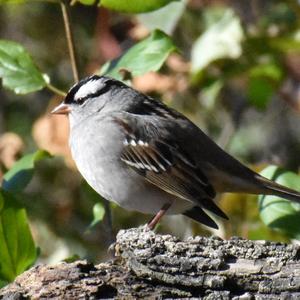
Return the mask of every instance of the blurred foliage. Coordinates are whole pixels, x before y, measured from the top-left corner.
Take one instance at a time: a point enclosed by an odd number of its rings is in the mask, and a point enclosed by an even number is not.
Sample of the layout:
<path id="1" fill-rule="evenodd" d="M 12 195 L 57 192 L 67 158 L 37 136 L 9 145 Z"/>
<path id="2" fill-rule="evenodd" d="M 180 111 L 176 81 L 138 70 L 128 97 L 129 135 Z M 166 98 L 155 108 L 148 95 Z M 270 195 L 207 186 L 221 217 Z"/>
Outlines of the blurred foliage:
<path id="1" fill-rule="evenodd" d="M 244 37 L 242 28 L 240 23 L 240 19 L 234 14 L 233 10 L 229 9 L 226 10 L 222 9 L 217 9 L 207 9 L 204 14 L 203 18 L 205 23 L 205 29 L 203 34 L 195 40 L 191 53 L 192 72 L 199 72 L 206 68 L 211 63 L 216 60 L 224 58 L 238 58 L 242 52 L 241 43 Z"/>
<path id="2" fill-rule="evenodd" d="M 268 226 L 277 230 L 281 231 L 285 233 L 290 237 L 297 239 L 300 239 L 300 204 L 285 200 L 275 196 L 259 196 L 259 205 L 260 215 L 264 223 Z M 300 183 L 300 176 L 292 172 L 287 172 L 275 166 L 269 166 L 260 173 L 268 179 L 276 180 L 278 183 L 296 190 L 299 189 Z"/>
<path id="3" fill-rule="evenodd" d="M 167 34 L 171 34 L 175 28 L 185 9 L 185 5 L 187 1 L 183 0 L 185 1 L 180 1 L 172 2 L 168 5 L 161 8 L 151 13 L 140 14 L 137 16 L 138 20 L 146 26 L 150 30 L 154 30 L 158 28 Z"/>
<path id="4" fill-rule="evenodd" d="M 160 7 L 164 6 L 173 1 L 180 1 L 178 0 L 150 0 L 146 1 L 142 0 L 122 0 L 124 1 L 116 0 L 101 0 L 98 5 L 121 12 L 132 13 L 139 13 L 152 11 L 160 8 Z M 98 3 L 97 1 L 93 0 L 78 0 L 82 3 L 88 5 L 93 5 Z"/>
<path id="5" fill-rule="evenodd" d="M 16 276 L 24 271 L 34 263 L 37 257 L 37 251 L 30 231 L 26 213 L 24 208 L 15 197 L 16 193 L 22 192 L 31 180 L 33 176 L 34 166 L 36 162 L 45 158 L 50 157 L 48 153 L 40 150 L 35 153 L 27 155 L 15 163 L 11 169 L 3 175 L 2 189 L 0 189 L 0 252 L 1 256 L 0 265 L 0 284 L 6 282 L 12 281 Z"/>
<path id="6" fill-rule="evenodd" d="M 23 47 L 15 42 L 0 40 L 0 77 L 2 78 L 3 86 L 13 90 L 17 94 L 24 94 L 36 91 L 41 89 L 45 87 L 46 83 L 43 77 L 40 73 L 36 68 L 31 59 L 29 55 Z"/>
<path id="7" fill-rule="evenodd" d="M 25 189 L 33 177 L 35 164 L 42 159 L 50 157 L 50 155 L 47 151 L 40 150 L 32 154 L 28 154 L 24 156 L 18 161 L 17 161 L 9 171 L 5 173 L 3 177 L 2 188 L 5 190 L 13 192 L 19 192 Z"/>
<path id="8" fill-rule="evenodd" d="M 35 247 L 31 233 L 29 228 L 25 209 L 18 204 L 14 196 L 10 193 L 0 190 L 0 251 L 1 255 L 0 266 L 0 283 L 12 281 L 16 276 L 24 271 L 34 263 L 37 257 L 37 250 Z"/>
<path id="9" fill-rule="evenodd" d="M 147 1 L 122 1 L 114 0 L 100 1 L 103 5 L 117 11 L 97 7 L 98 1 L 81 0 L 86 6 L 73 0 L 70 9 L 79 68 L 81 77 L 104 70 L 113 76 L 133 75 L 132 85 L 139 90 L 161 99 L 190 118 L 225 149 L 257 171 L 267 167 L 264 174 L 271 178 L 277 171 L 271 164 L 280 165 L 295 172 L 280 171 L 279 182 L 299 190 L 300 140 L 299 129 L 300 123 L 300 6 L 297 0 L 279 1 L 272 0 L 228 1 L 217 0 Z M 71 70 L 59 1 L 23 1 L 0 0 L 0 74 L 3 88 L 0 92 L 0 177 L 3 181 L 2 187 L 11 191 L 1 191 L 0 218 L 5 226 L 0 235 L 0 280 L 8 281 L 31 265 L 36 259 L 36 247 L 33 242 L 41 248 L 40 261 L 52 262 L 79 257 L 95 260 L 104 259 L 107 255 L 106 250 L 118 229 L 145 224 L 150 217 L 113 206 L 110 211 L 106 202 L 83 181 L 72 161 L 68 147 L 68 122 L 64 117 L 47 115 L 51 108 L 61 100 L 61 96 L 73 83 Z M 258 206 L 255 196 L 239 194 L 223 194 L 216 200 L 230 217 L 230 222 L 220 223 L 220 230 L 212 232 L 224 238 L 239 234 L 245 238 L 287 241 L 291 238 L 299 238 L 298 225 L 299 208 L 293 204 L 269 196 L 260 198 Z M 193 234 L 212 234 L 210 230 L 181 216 L 165 217 L 159 230 L 184 237 Z M 38 149 L 45 149 L 55 156 L 50 160 L 35 161 L 48 157 L 48 153 Z M 13 252 L 17 248 L 15 243 L 19 243 L 24 252 Z M 16 221 L 17 227 L 12 226 L 12 220 Z M 14 265 L 9 265 L 13 256 Z M 131 13 L 144 12 L 135 16 Z M 32 232 L 29 231 L 28 218 Z"/>
<path id="10" fill-rule="evenodd" d="M 119 71 L 125 70 L 130 73 L 133 77 L 142 75 L 148 72 L 153 71 L 158 71 L 161 67 L 171 52 L 175 52 L 176 48 L 169 36 L 159 30 L 154 30 L 149 37 L 138 43 L 129 49 L 125 54 L 118 58 L 104 65 L 100 73 L 111 76 L 117 79 L 122 80 L 122 72 Z"/>

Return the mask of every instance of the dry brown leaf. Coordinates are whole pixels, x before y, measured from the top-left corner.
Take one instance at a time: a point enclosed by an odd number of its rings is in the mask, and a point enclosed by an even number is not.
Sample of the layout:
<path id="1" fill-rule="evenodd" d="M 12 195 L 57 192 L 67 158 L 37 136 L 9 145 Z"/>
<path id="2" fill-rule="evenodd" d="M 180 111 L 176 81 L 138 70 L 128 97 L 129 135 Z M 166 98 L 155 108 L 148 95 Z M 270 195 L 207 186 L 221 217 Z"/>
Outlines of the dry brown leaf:
<path id="1" fill-rule="evenodd" d="M 170 96 L 177 92 L 181 92 L 186 89 L 187 85 L 186 79 L 182 76 L 177 76 L 165 75 L 153 72 L 149 72 L 141 76 L 135 77 L 133 80 L 133 86 L 138 90 L 145 93 L 153 92 L 157 92 L 162 94 L 166 93 Z"/>
<path id="2" fill-rule="evenodd" d="M 166 63 L 168 67 L 172 70 L 177 73 L 180 72 L 185 73 L 189 72 L 190 68 L 190 63 L 189 63 L 182 58 L 183 57 L 176 53 L 172 53 L 168 58 Z"/>
<path id="3" fill-rule="evenodd" d="M 129 36 L 130 37 L 135 40 L 140 40 L 146 38 L 149 34 L 150 32 L 148 28 L 142 24 L 141 23 L 137 23 L 133 28 L 131 28 L 128 34 Z"/>
<path id="4" fill-rule="evenodd" d="M 140 91 L 146 93 L 155 91 L 160 93 L 164 92 L 172 87 L 174 83 L 172 78 L 168 76 L 153 72 L 149 72 L 141 76 L 135 77 L 133 81 L 133 86 Z"/>
<path id="5" fill-rule="evenodd" d="M 7 132 L 0 136 L 0 164 L 2 164 L 6 169 L 10 169 L 19 157 L 23 150 L 24 146 L 24 144 L 21 138 L 21 137 L 16 134 L 11 132 Z"/>
<path id="6" fill-rule="evenodd" d="M 53 115 L 45 114 L 38 119 L 33 125 L 32 134 L 35 141 L 38 147 L 46 150 L 53 154 L 57 155 L 61 155 L 65 157 L 66 163 L 69 167 L 74 168 L 75 165 L 71 157 L 71 153 L 68 145 L 69 127 L 69 123 L 67 117 L 58 115 Z"/>

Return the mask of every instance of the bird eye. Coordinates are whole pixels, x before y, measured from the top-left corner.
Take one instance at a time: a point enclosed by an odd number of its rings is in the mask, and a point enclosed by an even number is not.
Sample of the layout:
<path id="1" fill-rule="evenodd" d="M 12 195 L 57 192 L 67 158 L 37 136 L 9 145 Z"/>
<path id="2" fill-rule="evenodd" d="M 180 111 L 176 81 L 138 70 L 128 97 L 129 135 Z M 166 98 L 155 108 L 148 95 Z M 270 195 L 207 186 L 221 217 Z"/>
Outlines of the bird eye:
<path id="1" fill-rule="evenodd" d="M 80 105 L 81 105 L 85 102 L 86 98 L 84 97 L 80 97 L 82 98 L 79 98 L 75 101 Z"/>

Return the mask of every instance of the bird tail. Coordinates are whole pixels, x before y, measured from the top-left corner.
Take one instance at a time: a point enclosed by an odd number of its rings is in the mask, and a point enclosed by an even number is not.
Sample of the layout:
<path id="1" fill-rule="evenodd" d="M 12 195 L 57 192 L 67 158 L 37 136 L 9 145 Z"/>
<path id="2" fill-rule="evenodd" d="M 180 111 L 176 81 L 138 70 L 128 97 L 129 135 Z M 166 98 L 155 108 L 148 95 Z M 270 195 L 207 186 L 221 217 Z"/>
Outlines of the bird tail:
<path id="1" fill-rule="evenodd" d="M 298 192 L 292 189 L 288 188 L 261 176 L 257 176 L 257 179 L 263 184 L 263 188 L 264 188 L 263 194 L 270 195 L 274 195 L 295 202 L 300 203 L 300 192 Z"/>

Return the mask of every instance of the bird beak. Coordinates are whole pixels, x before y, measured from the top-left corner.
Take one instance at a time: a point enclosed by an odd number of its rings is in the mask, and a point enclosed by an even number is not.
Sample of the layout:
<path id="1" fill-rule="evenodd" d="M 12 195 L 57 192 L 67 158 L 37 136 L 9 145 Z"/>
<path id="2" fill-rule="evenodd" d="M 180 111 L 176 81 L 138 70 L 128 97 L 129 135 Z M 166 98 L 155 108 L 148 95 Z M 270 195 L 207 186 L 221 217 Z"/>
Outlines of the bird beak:
<path id="1" fill-rule="evenodd" d="M 70 113 L 71 111 L 70 107 L 66 104 L 62 102 L 62 103 L 55 107 L 51 112 L 51 114 L 62 114 L 66 115 Z"/>

